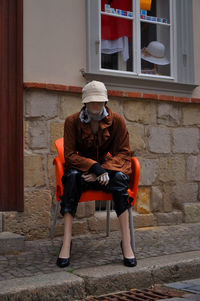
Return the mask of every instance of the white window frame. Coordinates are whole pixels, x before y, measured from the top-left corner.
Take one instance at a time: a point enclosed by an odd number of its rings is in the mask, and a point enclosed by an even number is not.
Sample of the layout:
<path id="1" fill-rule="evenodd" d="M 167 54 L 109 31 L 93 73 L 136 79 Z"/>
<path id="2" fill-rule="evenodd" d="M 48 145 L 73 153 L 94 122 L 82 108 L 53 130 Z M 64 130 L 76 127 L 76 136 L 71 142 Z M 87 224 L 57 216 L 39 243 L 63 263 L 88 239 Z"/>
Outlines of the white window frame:
<path id="1" fill-rule="evenodd" d="M 123 18 L 128 20 L 132 20 L 133 28 L 133 45 L 136 45 L 133 48 L 133 66 L 135 66 L 136 72 L 125 71 L 119 70 L 107 69 L 99 67 L 99 70 L 103 72 L 116 74 L 118 73 L 122 75 L 127 74 L 131 76 L 138 76 L 141 78 L 151 78 L 149 79 L 156 78 L 170 80 L 176 80 L 177 76 L 176 75 L 177 73 L 175 69 L 174 60 L 175 53 L 174 44 L 175 46 L 174 40 L 175 34 L 176 36 L 174 25 L 173 18 L 173 10 L 175 10 L 175 5 L 172 10 L 173 1 L 169 0 L 170 23 L 166 24 L 152 21 L 145 20 L 141 21 L 140 16 L 140 0 L 132 0 L 133 13 L 133 17 L 123 16 L 116 15 L 111 13 L 101 12 L 101 0 L 98 0 L 98 9 L 99 29 L 98 33 L 99 37 L 99 53 L 101 53 L 101 15 L 105 15 L 114 17 L 119 18 Z M 141 41 L 141 22 L 144 22 L 157 25 L 170 27 L 170 54 L 171 64 L 170 68 L 172 76 L 166 76 L 149 74 L 145 74 L 141 72 L 141 47 L 140 49 Z M 99 55 L 99 66 L 101 66 L 101 55 Z"/>
<path id="2" fill-rule="evenodd" d="M 135 19 L 133 27 L 133 37 L 136 41 L 137 48 L 133 46 L 133 52 L 134 66 L 136 66 L 136 72 L 114 70 L 101 68 L 101 0 L 86 0 L 87 6 L 87 58 L 87 69 L 84 73 L 84 76 L 90 80 L 95 78 L 100 80 L 104 79 L 105 82 L 110 81 L 115 85 L 115 78 L 117 83 L 121 80 L 122 85 L 130 86 L 130 82 L 132 87 L 136 86 L 154 86 L 156 90 L 158 80 L 162 91 L 162 83 L 166 90 L 173 90 L 171 85 L 173 82 L 175 91 L 181 90 L 190 91 L 196 86 L 193 84 L 194 80 L 193 32 L 191 16 L 192 16 L 192 0 L 169 0 L 170 9 L 169 13 L 170 25 L 161 25 L 164 26 L 170 26 L 170 44 L 171 76 L 164 76 L 141 73 L 141 66 L 140 47 L 141 43 L 140 24 L 140 0 L 132 0 L 133 4 L 133 10 L 134 16 L 128 19 Z M 187 57 L 186 63 L 184 66 L 184 52 Z M 183 48 L 183 39 L 185 39 L 187 44 Z M 156 23 L 152 21 L 145 21 L 149 23 Z M 185 21 L 184 17 L 188 15 L 188 17 Z M 180 19 L 178 23 L 177 18 L 181 18 Z M 187 35 L 185 38 L 185 31 Z M 190 27 L 188 29 L 188 23 Z M 180 54 L 180 48 L 182 52 Z"/>

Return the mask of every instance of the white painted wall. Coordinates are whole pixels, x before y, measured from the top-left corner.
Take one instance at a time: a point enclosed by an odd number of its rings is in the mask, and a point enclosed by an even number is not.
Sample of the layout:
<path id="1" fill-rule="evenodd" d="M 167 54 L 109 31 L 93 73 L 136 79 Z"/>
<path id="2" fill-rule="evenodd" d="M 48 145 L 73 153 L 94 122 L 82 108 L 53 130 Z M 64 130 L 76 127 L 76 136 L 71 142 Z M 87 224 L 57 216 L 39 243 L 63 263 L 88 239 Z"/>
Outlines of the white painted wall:
<path id="1" fill-rule="evenodd" d="M 79 70 L 86 67 L 86 28 L 85 24 L 86 20 L 85 7 L 85 0 L 24 0 L 24 82 L 32 82 L 55 83 L 69 85 L 83 86 L 85 82 Z"/>

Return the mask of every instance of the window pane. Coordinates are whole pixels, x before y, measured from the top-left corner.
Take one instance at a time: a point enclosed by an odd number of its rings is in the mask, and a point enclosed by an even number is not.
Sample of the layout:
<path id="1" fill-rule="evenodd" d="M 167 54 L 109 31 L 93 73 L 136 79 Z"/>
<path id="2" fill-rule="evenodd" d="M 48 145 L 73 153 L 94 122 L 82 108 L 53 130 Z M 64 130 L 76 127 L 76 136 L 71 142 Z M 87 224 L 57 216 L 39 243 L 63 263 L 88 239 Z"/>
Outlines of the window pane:
<path id="1" fill-rule="evenodd" d="M 101 0 L 101 68 L 107 69 L 127 71 L 133 71 L 132 42 L 132 26 L 133 19 L 132 4 L 132 0 L 117 0 L 111 1 Z M 107 3 L 110 2 L 110 4 Z"/>
<path id="2" fill-rule="evenodd" d="M 151 74 L 169 76 L 171 75 L 171 71 L 170 44 L 170 30 L 169 5 L 169 1 L 167 0 L 164 1 L 160 0 L 152 0 L 151 11 L 141 11 L 141 72 L 147 74 Z"/>

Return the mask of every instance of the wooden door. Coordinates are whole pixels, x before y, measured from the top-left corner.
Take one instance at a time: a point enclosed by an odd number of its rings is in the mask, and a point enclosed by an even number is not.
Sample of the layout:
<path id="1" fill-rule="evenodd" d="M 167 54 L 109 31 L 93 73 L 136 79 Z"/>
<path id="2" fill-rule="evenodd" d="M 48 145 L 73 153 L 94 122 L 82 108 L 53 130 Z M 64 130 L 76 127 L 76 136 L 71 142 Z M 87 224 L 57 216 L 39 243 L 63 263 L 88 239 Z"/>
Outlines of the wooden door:
<path id="1" fill-rule="evenodd" d="M 9 210 L 23 211 L 23 197 L 24 193 L 23 174 L 23 91 L 23 0 L 0 0 L 0 211 L 11 211 Z"/>

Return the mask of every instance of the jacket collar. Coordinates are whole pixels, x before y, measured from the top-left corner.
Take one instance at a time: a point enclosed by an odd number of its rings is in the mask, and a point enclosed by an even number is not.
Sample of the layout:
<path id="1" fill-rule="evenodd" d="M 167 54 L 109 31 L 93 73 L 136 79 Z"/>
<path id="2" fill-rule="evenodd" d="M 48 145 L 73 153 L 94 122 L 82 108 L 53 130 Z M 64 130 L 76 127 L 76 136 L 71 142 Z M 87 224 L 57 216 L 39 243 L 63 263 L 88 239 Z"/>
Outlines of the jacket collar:
<path id="1" fill-rule="evenodd" d="M 113 119 L 113 114 L 111 110 L 106 106 L 105 106 L 108 113 L 108 116 L 107 116 L 99 122 L 99 129 L 98 133 L 102 132 L 102 139 L 100 137 L 100 140 L 107 140 L 109 139 L 110 135 L 108 128 L 109 127 L 112 125 Z M 86 139 L 92 140 L 94 139 L 94 135 L 91 129 L 90 124 L 91 123 L 85 123 L 81 122 L 80 118 L 79 117 L 79 122 L 82 134 L 82 139 Z"/>

